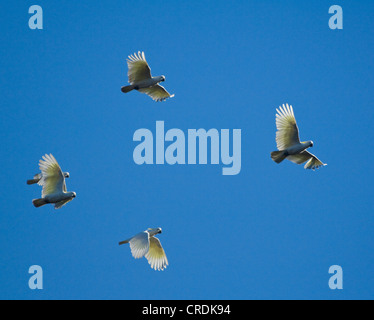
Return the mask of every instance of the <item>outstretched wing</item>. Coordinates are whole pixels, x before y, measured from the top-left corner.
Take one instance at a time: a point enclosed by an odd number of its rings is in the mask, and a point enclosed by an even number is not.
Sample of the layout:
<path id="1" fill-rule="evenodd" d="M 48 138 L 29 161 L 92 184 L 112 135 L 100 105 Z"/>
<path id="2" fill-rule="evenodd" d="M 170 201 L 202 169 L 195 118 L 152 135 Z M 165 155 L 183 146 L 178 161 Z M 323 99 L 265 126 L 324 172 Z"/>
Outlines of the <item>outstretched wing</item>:
<path id="1" fill-rule="evenodd" d="M 316 157 L 316 156 L 305 150 L 302 153 L 295 155 L 288 156 L 287 159 L 297 164 L 301 164 L 307 161 L 308 161 L 304 167 L 306 169 L 310 169 L 314 170 L 322 166 L 323 166 L 327 165 L 325 164 Z"/>
<path id="2" fill-rule="evenodd" d="M 152 268 L 156 270 L 164 270 L 168 264 L 168 261 L 166 255 L 158 238 L 154 237 L 151 237 L 149 241 L 150 243 L 149 250 L 145 256 Z"/>
<path id="3" fill-rule="evenodd" d="M 137 259 L 142 257 L 148 252 L 149 248 L 149 233 L 147 232 L 141 232 L 133 237 L 129 242 L 131 251 L 133 257 Z"/>
<path id="4" fill-rule="evenodd" d="M 139 89 L 138 91 L 146 94 L 149 96 L 154 100 L 158 102 L 159 101 L 164 101 L 165 99 L 174 97 L 174 93 L 173 95 L 171 95 L 167 92 L 165 88 L 158 84 L 155 85 L 150 87 L 144 88 Z"/>
<path id="5" fill-rule="evenodd" d="M 129 83 L 132 84 L 143 80 L 150 79 L 151 77 L 151 71 L 149 66 L 145 58 L 144 52 L 139 51 L 138 54 L 134 53 L 135 54 L 129 56 L 127 60 L 128 68 L 128 73 Z"/>
<path id="6" fill-rule="evenodd" d="M 42 177 L 39 184 L 43 186 L 42 193 L 42 197 L 45 197 L 47 195 L 53 194 L 57 192 L 66 192 L 65 179 L 60 167 L 53 155 L 51 154 L 49 155 L 47 154 L 41 158 L 44 159 L 39 161 L 39 167 L 42 173 Z"/>
<path id="7" fill-rule="evenodd" d="M 69 202 L 73 200 L 73 198 L 68 198 L 70 199 L 66 199 L 55 204 L 55 209 L 59 209 L 65 205 Z"/>
<path id="8" fill-rule="evenodd" d="M 276 141 L 278 150 L 284 150 L 296 144 L 300 143 L 299 135 L 299 131 L 296 122 L 292 106 L 282 104 L 284 105 L 277 109 L 276 120 L 276 128 L 277 126 Z"/>

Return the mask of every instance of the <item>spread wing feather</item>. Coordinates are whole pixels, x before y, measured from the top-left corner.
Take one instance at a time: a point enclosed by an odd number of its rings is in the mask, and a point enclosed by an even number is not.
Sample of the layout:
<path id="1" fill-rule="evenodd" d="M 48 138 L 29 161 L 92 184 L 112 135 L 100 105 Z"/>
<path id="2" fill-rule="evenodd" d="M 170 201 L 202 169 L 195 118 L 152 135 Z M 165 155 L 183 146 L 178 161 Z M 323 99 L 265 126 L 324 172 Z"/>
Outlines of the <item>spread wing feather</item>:
<path id="1" fill-rule="evenodd" d="M 42 177 L 39 183 L 43 186 L 42 193 L 42 197 L 45 197 L 47 195 L 53 194 L 57 192 L 66 192 L 65 178 L 61 169 L 59 165 L 52 154 L 49 155 L 47 154 L 41 158 L 44 159 L 39 161 L 39 167 L 42 173 Z"/>
<path id="2" fill-rule="evenodd" d="M 55 209 L 59 209 L 65 205 L 69 202 L 73 200 L 73 198 L 68 198 L 70 199 L 66 199 L 55 204 Z"/>
<path id="3" fill-rule="evenodd" d="M 151 71 L 149 66 L 145 58 L 144 52 L 139 51 L 138 54 L 134 53 L 134 54 L 129 56 L 127 60 L 128 68 L 128 74 L 129 82 L 130 84 L 152 78 L 151 77 Z"/>
<path id="4" fill-rule="evenodd" d="M 158 102 L 158 101 L 162 101 L 168 98 L 170 98 L 174 97 L 174 93 L 173 95 L 170 95 L 164 87 L 158 84 L 155 85 L 150 87 L 144 88 L 139 89 L 138 91 L 146 94 L 152 98 L 154 100 Z"/>
<path id="5" fill-rule="evenodd" d="M 284 105 L 277 109 L 276 120 L 276 128 L 277 126 L 276 141 L 278 150 L 282 151 L 296 144 L 300 143 L 299 135 L 299 131 L 296 122 L 292 106 L 282 104 Z"/>
<path id="6" fill-rule="evenodd" d="M 302 153 L 295 155 L 288 156 L 287 159 L 297 164 L 301 164 L 307 161 L 307 162 L 304 167 L 306 169 L 310 169 L 314 170 L 326 165 L 316 157 L 316 156 L 305 150 Z"/>
<path id="7" fill-rule="evenodd" d="M 149 248 L 149 233 L 147 232 L 141 232 L 133 237 L 129 242 L 131 251 L 133 257 L 137 259 L 142 257 L 148 252 Z"/>
<path id="8" fill-rule="evenodd" d="M 149 241 L 150 243 L 149 250 L 146 254 L 145 256 L 148 261 L 148 262 L 153 269 L 158 270 L 164 270 L 168 264 L 168 261 L 166 255 L 158 238 L 154 237 L 151 237 Z"/>

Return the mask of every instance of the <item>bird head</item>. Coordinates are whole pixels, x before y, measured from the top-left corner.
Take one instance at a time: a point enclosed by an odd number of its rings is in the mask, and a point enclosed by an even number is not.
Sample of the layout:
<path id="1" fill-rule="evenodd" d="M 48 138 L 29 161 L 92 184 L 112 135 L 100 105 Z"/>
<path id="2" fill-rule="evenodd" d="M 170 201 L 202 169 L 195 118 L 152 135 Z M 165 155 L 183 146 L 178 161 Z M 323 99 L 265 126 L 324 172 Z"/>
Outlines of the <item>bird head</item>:
<path id="1" fill-rule="evenodd" d="M 162 229 L 160 228 L 148 228 L 147 230 L 150 236 L 153 236 L 157 234 L 162 233 Z"/>
<path id="2" fill-rule="evenodd" d="M 74 192 L 71 193 L 72 198 L 75 198 L 76 197 L 76 193 Z"/>
<path id="3" fill-rule="evenodd" d="M 313 141 L 306 141 L 301 143 L 307 146 L 307 148 L 312 147 L 313 147 Z"/>
<path id="4" fill-rule="evenodd" d="M 69 178 L 70 176 L 69 172 L 65 172 L 64 175 L 65 178 Z"/>
<path id="5" fill-rule="evenodd" d="M 163 75 L 162 74 L 161 79 L 162 82 L 165 81 L 165 76 Z"/>

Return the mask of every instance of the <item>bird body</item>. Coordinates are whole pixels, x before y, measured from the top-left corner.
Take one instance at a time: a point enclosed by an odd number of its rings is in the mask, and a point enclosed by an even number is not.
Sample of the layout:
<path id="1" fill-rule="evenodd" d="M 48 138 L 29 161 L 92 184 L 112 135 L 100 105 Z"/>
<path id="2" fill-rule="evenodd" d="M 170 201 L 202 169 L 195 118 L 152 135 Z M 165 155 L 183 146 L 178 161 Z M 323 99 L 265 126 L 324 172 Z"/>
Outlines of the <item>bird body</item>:
<path id="1" fill-rule="evenodd" d="M 150 68 L 145 58 L 144 52 L 138 52 L 138 54 L 134 53 L 135 54 L 129 56 L 127 61 L 128 67 L 128 77 L 130 85 L 124 86 L 121 89 L 122 92 L 127 93 L 135 89 L 140 92 L 149 95 L 153 100 L 158 101 L 162 101 L 166 99 L 175 96 L 169 94 L 164 87 L 163 87 L 158 83 L 165 81 L 165 76 L 160 76 L 152 77 Z"/>
<path id="2" fill-rule="evenodd" d="M 312 141 L 307 141 L 309 142 L 302 142 L 298 144 L 292 146 L 286 149 L 286 151 L 288 155 L 293 155 L 298 154 L 310 147 L 314 146 L 313 145 Z"/>
<path id="3" fill-rule="evenodd" d="M 128 86 L 122 87 L 121 91 L 122 90 L 125 93 L 129 92 L 135 89 L 136 90 L 140 91 L 142 89 L 149 88 L 147 87 L 152 87 L 165 80 L 162 79 L 163 76 L 156 76 L 158 77 L 153 77 L 149 79 L 142 80 Z"/>
<path id="4" fill-rule="evenodd" d="M 281 163 L 285 158 L 297 164 L 301 164 L 307 162 L 304 168 L 316 170 L 314 169 L 327 165 L 320 161 L 317 157 L 307 151 L 308 148 L 313 147 L 313 141 L 300 142 L 299 135 L 299 130 L 297 126 L 292 106 L 286 104 L 277 109 L 276 120 L 277 131 L 276 136 L 277 147 L 279 151 L 275 151 L 271 152 L 271 158 L 277 163 Z"/>
<path id="5" fill-rule="evenodd" d="M 47 204 L 55 204 L 55 209 L 58 209 L 75 198 L 77 193 L 73 192 L 68 192 L 66 188 L 65 180 L 65 176 L 56 160 L 52 154 L 48 155 L 47 154 L 42 157 L 43 158 L 39 163 L 39 167 L 41 171 L 41 178 L 38 183 L 43 187 L 42 192 L 42 197 L 39 199 L 34 199 L 33 203 L 35 207 L 40 207 Z"/>
<path id="6" fill-rule="evenodd" d="M 165 253 L 158 238 L 154 236 L 162 232 L 162 228 L 148 228 L 148 229 L 126 240 L 119 242 L 119 246 L 128 243 L 130 244 L 131 253 L 135 259 L 141 258 L 144 256 L 148 261 L 152 268 L 156 270 L 164 270 L 168 264 L 168 261 Z"/>
<path id="7" fill-rule="evenodd" d="M 272 158 L 275 162 L 279 163 L 289 156 L 296 155 L 301 153 L 305 150 L 313 145 L 313 141 L 310 141 L 306 142 L 301 142 L 294 145 L 284 150 L 280 151 L 275 151 L 271 153 Z"/>
<path id="8" fill-rule="evenodd" d="M 55 208 L 57 209 L 69 201 L 76 197 L 76 193 L 74 192 L 57 192 L 46 196 L 42 198 L 33 200 L 33 203 L 35 207 L 39 207 L 44 205 L 47 204 L 55 204 Z"/>
<path id="9" fill-rule="evenodd" d="M 308 148 L 310 147 L 305 143 L 300 143 L 284 150 L 280 151 L 275 151 L 271 152 L 271 157 L 276 163 L 280 163 L 281 162 L 285 159 L 291 156 L 299 154 Z"/>

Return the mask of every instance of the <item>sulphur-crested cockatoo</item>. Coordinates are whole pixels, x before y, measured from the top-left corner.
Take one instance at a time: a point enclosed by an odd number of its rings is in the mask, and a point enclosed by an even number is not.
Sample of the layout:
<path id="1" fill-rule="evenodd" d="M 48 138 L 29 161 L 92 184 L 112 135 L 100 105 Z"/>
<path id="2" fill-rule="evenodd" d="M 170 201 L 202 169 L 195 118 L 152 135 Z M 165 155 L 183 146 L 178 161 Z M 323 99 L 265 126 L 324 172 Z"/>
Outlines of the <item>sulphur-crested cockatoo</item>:
<path id="1" fill-rule="evenodd" d="M 276 126 L 278 131 L 276 133 L 276 140 L 278 151 L 271 152 L 271 158 L 277 163 L 281 163 L 285 158 L 297 164 L 301 164 L 307 161 L 304 167 L 306 169 L 314 169 L 327 165 L 320 161 L 317 157 L 307 151 L 306 149 L 313 146 L 313 141 L 300 142 L 299 136 L 299 132 L 292 106 L 282 104 L 284 105 L 277 109 L 276 120 Z"/>
<path id="2" fill-rule="evenodd" d="M 165 81 L 165 76 L 151 77 L 151 70 L 145 58 L 144 52 L 139 51 L 138 54 L 134 53 L 135 54 L 129 56 L 127 60 L 128 68 L 128 77 L 130 85 L 121 87 L 122 92 L 126 93 L 134 89 L 146 94 L 156 101 L 162 101 L 168 98 L 174 97 L 174 94 L 170 95 L 165 88 L 158 84 L 159 83 Z"/>
<path id="3" fill-rule="evenodd" d="M 51 153 L 50 155 L 47 154 L 42 157 L 44 159 L 39 161 L 39 167 L 41 171 L 41 179 L 39 183 L 42 187 L 42 198 L 33 200 L 34 207 L 40 207 L 47 204 L 55 204 L 55 209 L 58 209 L 75 198 L 77 193 L 73 192 L 67 192 L 64 175 L 59 165 Z"/>
<path id="4" fill-rule="evenodd" d="M 33 179 L 27 180 L 27 184 L 30 185 L 38 183 L 40 185 L 41 185 L 40 182 L 42 178 L 42 173 L 41 173 L 34 175 Z M 69 178 L 70 176 L 70 174 L 68 172 L 64 172 L 63 174 L 65 178 Z"/>
<path id="5" fill-rule="evenodd" d="M 162 232 L 162 228 L 149 228 L 145 231 L 139 233 L 133 237 L 124 241 L 120 242 L 119 245 L 129 243 L 132 255 L 135 259 L 141 258 L 145 256 L 152 269 L 159 270 L 164 270 L 168 264 L 167 258 L 159 239 L 154 236 Z"/>

